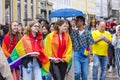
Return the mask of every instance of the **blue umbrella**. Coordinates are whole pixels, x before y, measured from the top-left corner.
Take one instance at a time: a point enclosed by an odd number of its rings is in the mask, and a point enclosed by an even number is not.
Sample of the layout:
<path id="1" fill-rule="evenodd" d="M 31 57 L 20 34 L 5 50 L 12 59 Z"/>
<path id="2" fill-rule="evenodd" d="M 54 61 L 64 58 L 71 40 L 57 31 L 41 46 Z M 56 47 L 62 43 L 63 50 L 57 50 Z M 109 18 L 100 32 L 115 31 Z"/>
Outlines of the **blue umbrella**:
<path id="1" fill-rule="evenodd" d="M 55 17 L 61 17 L 65 18 L 70 17 L 83 16 L 84 16 L 83 12 L 75 9 L 69 8 L 65 8 L 63 9 L 59 9 L 55 11 L 51 12 L 51 14 L 49 16 L 50 18 Z"/>

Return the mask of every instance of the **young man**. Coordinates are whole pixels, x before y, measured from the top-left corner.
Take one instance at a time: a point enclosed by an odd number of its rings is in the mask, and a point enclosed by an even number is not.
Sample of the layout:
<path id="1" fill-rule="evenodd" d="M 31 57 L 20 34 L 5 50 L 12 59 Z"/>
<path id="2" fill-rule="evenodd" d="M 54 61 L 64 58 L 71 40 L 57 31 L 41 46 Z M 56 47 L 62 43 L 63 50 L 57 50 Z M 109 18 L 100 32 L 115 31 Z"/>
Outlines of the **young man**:
<path id="1" fill-rule="evenodd" d="M 93 43 L 93 39 L 91 33 L 87 30 L 85 28 L 85 18 L 82 16 L 78 16 L 76 19 L 76 25 L 78 29 L 76 30 L 72 30 L 71 35 L 71 37 L 73 45 L 74 55 L 74 66 L 75 70 L 74 68 L 75 72 L 75 79 L 73 80 L 80 80 L 80 74 L 82 78 L 82 80 L 87 80 L 88 72 L 89 57 L 88 56 L 89 54 L 88 53 L 90 49 L 91 44 Z"/>

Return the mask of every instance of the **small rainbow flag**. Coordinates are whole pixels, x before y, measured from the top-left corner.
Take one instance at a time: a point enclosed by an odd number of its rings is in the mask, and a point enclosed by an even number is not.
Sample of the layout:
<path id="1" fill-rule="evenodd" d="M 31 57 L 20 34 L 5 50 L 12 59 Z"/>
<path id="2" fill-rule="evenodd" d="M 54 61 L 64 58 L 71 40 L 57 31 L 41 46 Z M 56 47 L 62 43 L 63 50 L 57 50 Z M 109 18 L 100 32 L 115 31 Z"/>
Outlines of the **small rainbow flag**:
<path id="1" fill-rule="evenodd" d="M 82 47 L 81 52 L 83 56 L 88 56 L 89 52 L 90 48 L 89 50 L 89 47 L 86 48 Z"/>

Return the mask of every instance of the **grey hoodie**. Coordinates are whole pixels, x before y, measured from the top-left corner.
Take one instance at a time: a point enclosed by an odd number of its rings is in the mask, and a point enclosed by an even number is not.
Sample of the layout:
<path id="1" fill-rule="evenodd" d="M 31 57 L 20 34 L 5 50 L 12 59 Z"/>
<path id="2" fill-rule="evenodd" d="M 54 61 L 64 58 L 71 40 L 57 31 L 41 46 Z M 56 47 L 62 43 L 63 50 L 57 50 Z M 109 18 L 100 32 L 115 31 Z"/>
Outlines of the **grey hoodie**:
<path id="1" fill-rule="evenodd" d="M 112 40 L 112 45 L 116 48 L 120 48 L 120 34 L 117 38 L 116 34 L 114 34 Z M 120 26 L 119 24 L 117 27 L 116 25 L 116 33 L 117 33 Z"/>
<path id="2" fill-rule="evenodd" d="M 13 80 L 12 77 L 11 71 L 6 58 L 0 46 L 0 71 L 1 75 L 6 79 L 4 80 Z"/>

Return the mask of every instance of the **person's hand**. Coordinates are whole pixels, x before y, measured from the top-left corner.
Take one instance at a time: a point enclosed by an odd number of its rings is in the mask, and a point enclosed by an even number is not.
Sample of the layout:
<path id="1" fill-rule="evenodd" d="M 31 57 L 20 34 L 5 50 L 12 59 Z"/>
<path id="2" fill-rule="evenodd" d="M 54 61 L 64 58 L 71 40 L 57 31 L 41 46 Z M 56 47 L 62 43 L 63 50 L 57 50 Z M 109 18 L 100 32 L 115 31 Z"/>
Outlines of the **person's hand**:
<path id="1" fill-rule="evenodd" d="M 33 54 L 29 55 L 32 57 L 36 57 L 36 58 L 40 55 L 38 54 Z"/>
<path id="2" fill-rule="evenodd" d="M 106 38 L 102 39 L 107 43 L 110 43 L 110 41 Z"/>
<path id="3" fill-rule="evenodd" d="M 54 63 L 59 63 L 61 61 L 59 60 L 53 60 Z"/>
<path id="4" fill-rule="evenodd" d="M 93 55 L 90 55 L 90 59 L 89 57 L 91 63 L 92 61 L 93 63 Z"/>
<path id="5" fill-rule="evenodd" d="M 104 40 L 105 36 L 101 36 L 99 39 L 99 41 Z"/>
<path id="6" fill-rule="evenodd" d="M 106 43 L 108 41 L 107 38 L 103 38 L 103 39 Z"/>

